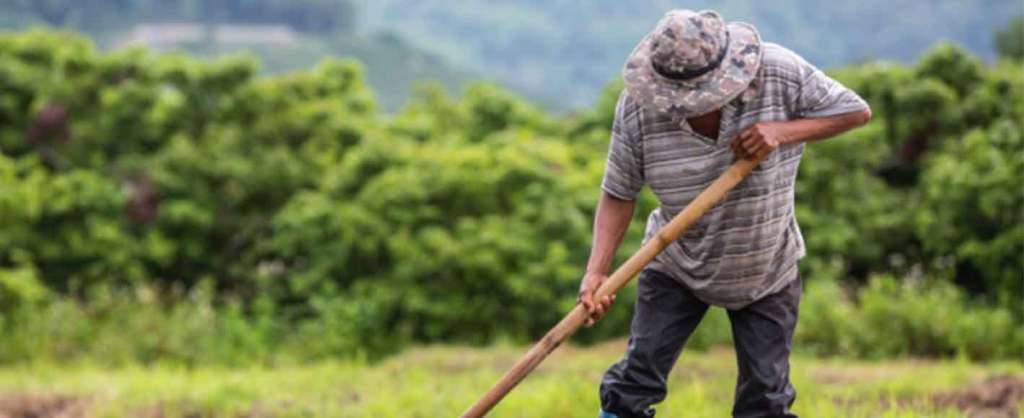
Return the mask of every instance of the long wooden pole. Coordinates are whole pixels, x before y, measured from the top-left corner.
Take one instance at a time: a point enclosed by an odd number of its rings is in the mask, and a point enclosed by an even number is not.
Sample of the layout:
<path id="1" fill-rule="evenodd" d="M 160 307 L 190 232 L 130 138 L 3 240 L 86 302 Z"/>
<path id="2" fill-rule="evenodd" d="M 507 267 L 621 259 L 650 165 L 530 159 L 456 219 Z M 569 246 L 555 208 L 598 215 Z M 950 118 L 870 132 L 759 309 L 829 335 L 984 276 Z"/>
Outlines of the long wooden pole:
<path id="1" fill-rule="evenodd" d="M 752 160 L 744 159 L 737 161 L 701 193 L 611 275 L 595 293 L 596 300 L 615 294 L 637 274 L 658 254 L 685 232 L 692 224 L 709 210 L 748 175 L 764 157 L 762 156 Z M 588 315 L 586 309 L 578 303 L 567 315 L 513 365 L 489 390 L 461 415 L 462 418 L 481 418 L 493 408 L 508 393 L 531 372 L 553 351 L 576 331 L 585 321 Z"/>

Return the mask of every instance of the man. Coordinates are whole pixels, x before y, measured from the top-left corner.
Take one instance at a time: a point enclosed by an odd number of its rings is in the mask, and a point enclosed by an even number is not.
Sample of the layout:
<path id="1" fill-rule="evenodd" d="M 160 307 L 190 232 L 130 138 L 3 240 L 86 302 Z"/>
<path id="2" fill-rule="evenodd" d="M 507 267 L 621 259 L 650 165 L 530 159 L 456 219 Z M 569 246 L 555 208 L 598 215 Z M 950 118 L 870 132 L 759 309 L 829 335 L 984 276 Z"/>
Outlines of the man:
<path id="1" fill-rule="evenodd" d="M 594 300 L 594 292 L 607 278 L 609 265 L 632 217 L 636 197 L 643 185 L 650 185 L 661 206 L 648 216 L 647 240 L 737 159 L 767 155 L 761 164 L 739 185 L 646 267 L 638 281 L 638 294 L 627 352 L 604 376 L 599 390 L 603 417 L 652 417 L 654 404 L 666 398 L 666 379 L 685 343 L 711 304 L 728 309 L 738 363 L 738 376 L 733 413 L 734 417 L 796 417 L 789 411 L 796 395 L 789 378 L 789 356 L 801 292 L 797 263 L 806 251 L 794 214 L 794 182 L 805 142 L 824 139 L 865 124 L 872 116 L 866 102 L 791 51 L 775 44 L 763 42 L 753 25 L 725 21 L 714 11 L 673 10 L 666 14 L 633 51 L 624 68 L 625 89 L 617 104 L 601 199 L 595 216 L 593 247 L 578 299 L 590 311 L 589 325 L 603 317 L 614 299 Z"/>

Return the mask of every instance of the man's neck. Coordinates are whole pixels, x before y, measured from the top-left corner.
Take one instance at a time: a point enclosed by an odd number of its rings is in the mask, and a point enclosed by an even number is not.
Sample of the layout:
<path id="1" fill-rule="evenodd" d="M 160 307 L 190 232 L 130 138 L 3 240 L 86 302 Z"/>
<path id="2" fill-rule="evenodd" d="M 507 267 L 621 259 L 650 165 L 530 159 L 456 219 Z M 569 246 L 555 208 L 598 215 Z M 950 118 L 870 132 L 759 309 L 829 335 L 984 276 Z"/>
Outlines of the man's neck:
<path id="1" fill-rule="evenodd" d="M 721 109 L 717 109 L 701 116 L 691 118 L 687 118 L 687 122 L 693 131 L 706 137 L 714 139 L 718 137 L 721 119 Z"/>

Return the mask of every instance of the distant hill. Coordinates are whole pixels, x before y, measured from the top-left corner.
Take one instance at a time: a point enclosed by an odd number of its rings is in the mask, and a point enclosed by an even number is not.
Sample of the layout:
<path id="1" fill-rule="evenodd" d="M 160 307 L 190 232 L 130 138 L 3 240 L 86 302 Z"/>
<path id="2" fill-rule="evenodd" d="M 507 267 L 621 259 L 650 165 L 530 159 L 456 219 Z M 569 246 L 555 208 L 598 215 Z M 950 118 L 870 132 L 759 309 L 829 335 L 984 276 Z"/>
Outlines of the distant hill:
<path id="1" fill-rule="evenodd" d="M 434 81 L 454 92 L 469 79 L 476 78 L 447 64 L 440 56 L 410 45 L 394 32 L 387 30 L 358 31 L 358 8 L 346 0 L 221 0 L 199 3 L 189 0 L 0 0 L 0 30 L 18 30 L 36 26 L 58 27 L 88 34 L 100 47 L 111 49 L 133 44 L 164 51 L 181 50 L 192 54 L 211 57 L 246 51 L 258 57 L 265 72 L 271 74 L 309 68 L 329 56 L 356 58 L 364 64 L 366 77 L 385 110 L 396 110 L 406 101 L 415 84 Z"/>
<path id="2" fill-rule="evenodd" d="M 283 45 L 276 43 L 203 43 L 186 45 L 183 49 L 193 54 L 213 57 L 245 51 L 259 57 L 265 74 L 275 74 L 309 68 L 329 56 L 354 58 L 363 64 L 367 81 L 376 95 L 380 104 L 385 110 L 394 111 L 400 109 L 417 85 L 425 83 L 438 83 L 450 92 L 457 93 L 467 81 L 477 78 L 468 72 L 455 69 L 436 53 L 427 52 L 406 42 L 392 32 L 379 32 L 370 35 L 346 34 L 320 36 L 302 35 L 294 42 Z"/>
<path id="3" fill-rule="evenodd" d="M 717 9 L 729 20 L 740 20 L 756 24 L 765 39 L 787 45 L 821 67 L 829 67 L 871 59 L 887 59 L 909 62 L 939 40 L 950 40 L 987 59 L 993 58 L 993 31 L 1024 12 L 1024 4 L 1019 0 L 987 0 L 971 1 L 949 0 L 863 0 L 843 2 L 823 2 L 815 0 L 697 0 L 685 2 L 661 0 L 517 0 L 464 0 L 457 2 L 441 0 L 379 0 L 360 4 L 362 26 L 370 30 L 392 29 L 419 47 L 433 51 L 467 69 L 502 80 L 515 89 L 559 108 L 591 105 L 601 87 L 617 74 L 627 54 L 665 11 L 674 8 Z"/>

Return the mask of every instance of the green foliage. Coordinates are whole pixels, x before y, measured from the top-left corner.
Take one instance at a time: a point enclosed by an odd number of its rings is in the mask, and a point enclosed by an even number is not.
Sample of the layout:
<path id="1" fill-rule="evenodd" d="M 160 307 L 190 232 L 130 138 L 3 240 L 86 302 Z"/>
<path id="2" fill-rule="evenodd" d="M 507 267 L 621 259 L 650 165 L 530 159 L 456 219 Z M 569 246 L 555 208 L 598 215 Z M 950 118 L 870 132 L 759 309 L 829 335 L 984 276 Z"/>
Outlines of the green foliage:
<path id="1" fill-rule="evenodd" d="M 43 301 L 49 296 L 49 290 L 39 281 L 38 274 L 30 263 L 23 262 L 20 266 L 16 266 L 9 268 L 0 269 L 0 308 L 9 308 L 30 305 Z"/>
<path id="2" fill-rule="evenodd" d="M 0 37 L 0 228 L 0 308 L 7 345 L 0 361 L 24 361 L 37 351 L 91 357 L 107 349 L 132 362 L 171 359 L 191 364 L 259 360 L 278 348 L 305 358 L 352 355 L 381 356 L 410 343 L 449 341 L 482 344 L 497 340 L 524 342 L 540 336 L 571 307 L 589 248 L 591 227 L 618 85 L 608 86 L 595 108 L 570 117 L 555 117 L 503 89 L 481 83 L 456 100 L 428 86 L 398 114 L 382 117 L 357 63 L 329 59 L 310 71 L 260 78 L 257 65 L 243 56 L 204 63 L 182 55 L 153 55 L 139 49 L 101 55 L 78 36 L 38 31 Z M 985 67 L 959 49 L 940 45 L 913 68 L 873 62 L 835 75 L 865 96 L 876 110 L 874 123 L 840 138 L 808 146 L 797 188 L 798 216 L 808 242 L 803 271 L 809 282 L 833 279 L 855 286 L 875 275 L 950 279 L 965 290 L 939 290 L 927 301 L 955 311 L 907 310 L 915 315 L 962 315 L 956 332 L 905 325 L 921 337 L 908 345 L 878 346 L 876 334 L 855 327 L 886 315 L 885 303 L 916 307 L 912 291 L 883 297 L 897 287 L 870 288 L 848 315 L 813 307 L 826 321 L 810 327 L 809 342 L 825 353 L 945 355 L 959 353 L 980 358 L 1013 356 L 1020 335 L 1006 331 L 1006 312 L 1020 313 L 1022 260 L 1024 253 L 1019 174 L 1024 167 L 1019 121 L 1024 114 L 1024 81 L 1010 64 Z M 602 326 L 582 332 L 579 340 L 590 342 L 622 334 L 627 329 L 634 296 L 628 289 Z M 619 260 L 637 248 L 655 198 L 644 193 Z M 716 310 L 692 344 L 704 348 L 728 340 L 726 317 Z M 157 329 L 137 342 L 113 340 L 126 329 L 138 334 Z M 123 296 L 137 292 L 176 295 L 168 298 Z M 994 334 L 969 334 L 979 323 Z"/>
<path id="3" fill-rule="evenodd" d="M 1024 16 L 1017 16 L 1005 27 L 997 32 L 995 38 L 995 47 L 1000 56 L 1012 59 L 1020 60 L 1024 59 Z"/>
<path id="4" fill-rule="evenodd" d="M 16 160 L 0 154 L 0 207 L 2 234 L 0 241 L 0 259 L 9 276 L 4 281 L 18 299 L 34 299 L 36 283 L 40 280 L 51 289 L 66 291 L 109 281 L 132 281 L 146 278 L 143 266 L 137 261 L 131 233 L 122 226 L 123 196 L 116 183 L 96 172 L 82 169 L 75 169 L 60 173 L 49 172 L 34 156 L 26 156 Z"/>
<path id="5" fill-rule="evenodd" d="M 245 302 L 235 297 L 217 300 L 211 282 L 204 282 L 187 291 L 179 286 L 164 290 L 148 286 L 126 288 L 94 287 L 82 301 L 66 298 L 37 299 L 12 305 L 0 313 L 0 334 L 5 337 L 0 349 L 0 363 L 56 362 L 61 363 L 90 363 L 108 366 L 163 363 L 187 366 L 220 365 L 236 366 L 305 363 L 324 359 L 356 357 L 376 361 L 416 341 L 484 340 L 478 329 L 458 329 L 479 325 L 482 315 L 498 315 L 516 322 L 505 330 L 529 327 L 528 318 L 539 317 L 553 322 L 555 311 L 546 305 L 527 315 L 509 303 L 500 306 L 504 311 L 498 314 L 477 309 L 474 316 L 446 307 L 461 306 L 476 310 L 475 299 L 493 302 L 488 296 L 474 296 L 473 300 L 430 289 L 418 291 L 411 288 L 398 292 L 363 282 L 350 292 L 312 294 L 309 314 L 298 315 L 265 293 Z M 844 291 L 835 280 L 815 280 L 806 285 L 794 346 L 797 354 L 875 359 L 894 357 L 958 357 L 975 361 L 1012 360 L 1024 357 L 1024 334 L 1010 309 L 970 303 L 960 289 L 942 280 L 924 283 L 917 279 L 899 281 L 890 276 L 879 276 L 855 293 Z M 700 351 L 731 344 L 731 329 L 725 310 L 712 307 L 687 344 L 687 350 Z M 617 334 L 628 325 L 613 317 L 588 330 L 581 341 Z M 7 301 L 10 272 L 0 272 L 0 301 Z M 627 312 L 629 302 L 622 299 L 611 314 Z M 500 324 L 490 323 L 486 328 L 499 329 Z M 429 304 L 422 300 L 429 297 L 437 299 Z"/>
<path id="6" fill-rule="evenodd" d="M 4 336 L 4 344 L 0 346 L 0 361 L 7 363 L 41 361 L 77 362 L 88 361 L 110 366 L 171 362 L 183 365 L 214 364 L 238 366 L 270 361 L 277 358 L 271 350 L 278 349 L 286 325 L 278 316 L 273 304 L 265 299 L 257 299 L 246 308 L 234 301 L 214 305 L 212 287 L 199 286 L 186 293 L 179 290 L 170 293 L 175 297 L 159 294 L 158 289 L 138 286 L 134 291 L 95 287 L 89 291 L 87 304 L 70 299 L 61 299 L 43 304 L 24 305 L 0 316 L 0 327 Z M 179 303 L 168 304 L 164 302 L 174 299 Z"/>
<path id="7" fill-rule="evenodd" d="M 802 264 L 808 276 L 866 277 L 872 273 L 894 272 L 901 274 L 922 268 L 937 276 L 952 276 L 960 286 L 1021 313 L 1019 301 L 1024 297 L 1024 241 L 1020 233 L 1023 184 L 1019 177 L 1024 160 L 1020 121 L 1024 111 L 1024 84 L 1019 67 L 1009 64 L 986 68 L 965 53 L 947 44 L 936 47 L 911 71 L 872 64 L 839 72 L 837 77 L 864 95 L 874 109 L 874 121 L 867 127 L 830 141 L 808 146 L 797 187 L 798 218 L 806 238 L 810 257 Z"/>
<path id="8" fill-rule="evenodd" d="M 917 234 L 923 238 L 924 250 L 935 258 L 950 257 L 959 263 L 969 287 L 975 289 L 984 288 L 997 297 L 1004 306 L 1018 305 L 1024 292 L 1024 214 L 1021 210 L 1024 206 L 1024 178 L 1020 177 L 1024 170 L 1024 139 L 1019 121 L 1004 120 L 985 131 L 980 129 L 969 132 L 960 140 L 947 142 L 943 153 L 930 160 L 922 183 L 924 204 L 929 210 L 919 212 L 916 220 Z"/>
<path id="9" fill-rule="evenodd" d="M 900 282 L 891 277 L 876 277 L 851 300 L 834 281 L 820 281 L 810 284 L 801 308 L 801 317 L 795 345 L 819 354 L 834 354 L 870 358 L 879 358 L 895 356 L 960 356 L 975 360 L 997 358 L 1018 359 L 1024 356 L 1024 334 L 1010 309 L 965 305 L 963 292 L 948 283 L 940 282 L 926 284 L 911 280 Z"/>
<path id="10" fill-rule="evenodd" d="M 917 67 L 916 76 L 920 78 L 933 77 L 942 82 L 938 85 L 934 85 L 930 90 L 941 91 L 942 87 L 949 87 L 962 97 L 967 95 L 982 78 L 983 67 L 977 58 L 949 43 L 945 43 L 931 49 L 920 61 Z M 929 102 L 923 102 L 911 103 L 916 108 L 926 108 L 930 104 L 941 104 L 949 102 L 949 100 L 943 100 L 941 92 L 937 92 L 927 95 Z"/>
<path id="11" fill-rule="evenodd" d="M 802 265 L 808 277 L 841 277 L 851 273 L 862 274 L 873 269 L 888 270 L 891 257 L 912 256 L 914 237 L 912 231 L 904 227 L 907 223 L 906 194 L 887 185 L 886 181 L 873 173 L 893 152 L 880 139 L 882 126 L 876 123 L 836 139 L 808 146 L 803 160 L 796 190 L 797 218 L 803 232 L 809 256 Z M 840 272 L 833 271 L 832 263 L 841 263 Z"/>

